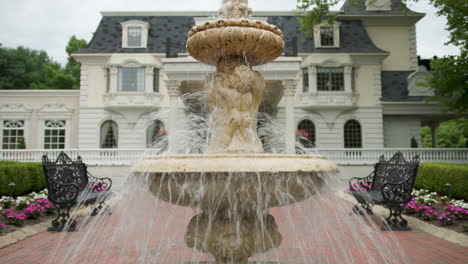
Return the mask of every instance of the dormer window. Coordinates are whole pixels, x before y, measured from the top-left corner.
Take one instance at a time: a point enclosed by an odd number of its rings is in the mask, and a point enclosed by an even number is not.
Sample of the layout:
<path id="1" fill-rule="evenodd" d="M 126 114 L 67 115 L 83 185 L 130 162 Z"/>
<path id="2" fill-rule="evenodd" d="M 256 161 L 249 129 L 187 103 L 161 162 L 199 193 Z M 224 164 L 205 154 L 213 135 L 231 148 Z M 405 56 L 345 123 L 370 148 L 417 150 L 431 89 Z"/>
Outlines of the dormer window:
<path id="1" fill-rule="evenodd" d="M 128 47 L 141 47 L 141 28 L 139 27 L 129 27 L 128 30 Z"/>
<path id="2" fill-rule="evenodd" d="M 147 22 L 135 20 L 127 21 L 121 23 L 122 27 L 122 48 L 147 48 L 148 37 L 149 25 Z"/>
<path id="3" fill-rule="evenodd" d="M 315 47 L 318 48 L 339 48 L 340 44 L 340 40 L 339 36 L 340 36 L 339 30 L 340 28 L 340 24 L 339 22 L 335 22 L 335 23 L 331 25 L 325 22 L 325 23 L 320 24 L 314 26 L 314 39 Z"/>

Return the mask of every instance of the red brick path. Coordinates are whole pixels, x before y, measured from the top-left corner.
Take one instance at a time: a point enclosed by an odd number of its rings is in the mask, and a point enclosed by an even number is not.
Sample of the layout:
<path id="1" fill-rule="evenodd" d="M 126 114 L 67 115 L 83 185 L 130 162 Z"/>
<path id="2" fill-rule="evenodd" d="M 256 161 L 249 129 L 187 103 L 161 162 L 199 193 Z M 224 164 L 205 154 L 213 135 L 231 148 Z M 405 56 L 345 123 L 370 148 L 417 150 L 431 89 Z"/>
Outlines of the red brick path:
<path id="1" fill-rule="evenodd" d="M 273 210 L 270 212 L 275 218 L 284 239 L 280 248 L 258 257 L 256 259 L 294 263 L 422 263 L 446 264 L 468 263 L 468 249 L 416 229 L 409 232 L 380 232 L 380 219 L 376 215 L 371 219 L 361 216 L 349 215 L 352 204 L 335 197 L 327 196 L 314 199 L 292 206 Z M 201 260 L 211 260 L 210 256 L 198 253 L 186 247 L 183 239 L 188 222 L 195 214 L 192 209 L 177 207 L 158 202 L 149 197 L 139 197 L 134 199 L 130 198 L 112 208 L 113 215 L 94 218 L 86 223 L 81 219 L 82 226 L 80 231 L 72 233 L 59 233 L 43 232 L 27 239 L 4 248 L 0 249 L 0 264 L 18 263 L 135 263 L 150 263 L 173 264 Z"/>

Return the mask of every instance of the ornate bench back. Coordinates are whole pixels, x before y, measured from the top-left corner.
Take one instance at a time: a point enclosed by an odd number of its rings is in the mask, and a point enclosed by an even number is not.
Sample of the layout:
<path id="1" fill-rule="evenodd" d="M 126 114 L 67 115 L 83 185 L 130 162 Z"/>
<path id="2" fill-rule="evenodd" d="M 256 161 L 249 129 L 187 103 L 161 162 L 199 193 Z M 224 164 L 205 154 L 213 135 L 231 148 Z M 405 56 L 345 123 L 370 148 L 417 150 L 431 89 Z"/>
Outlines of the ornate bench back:
<path id="1" fill-rule="evenodd" d="M 405 193 L 411 193 L 414 186 L 419 164 L 419 156 L 417 155 L 412 158 L 412 160 L 408 161 L 406 160 L 401 152 L 397 152 L 391 159 L 387 161 L 383 155 L 380 157 L 379 162 L 375 165 L 374 176 L 371 189 L 374 190 L 380 191 L 385 183 L 392 183 L 396 184 L 405 182 L 405 188 L 404 186 Z"/>
<path id="2" fill-rule="evenodd" d="M 47 155 L 44 155 L 42 158 L 43 167 L 46 178 L 46 185 L 49 191 L 54 190 L 58 187 L 53 183 L 68 184 L 76 184 L 80 193 L 86 188 L 88 184 L 87 167 L 82 161 L 80 156 L 74 161 L 63 152 L 61 152 L 57 158 L 55 162 L 48 159 Z"/>

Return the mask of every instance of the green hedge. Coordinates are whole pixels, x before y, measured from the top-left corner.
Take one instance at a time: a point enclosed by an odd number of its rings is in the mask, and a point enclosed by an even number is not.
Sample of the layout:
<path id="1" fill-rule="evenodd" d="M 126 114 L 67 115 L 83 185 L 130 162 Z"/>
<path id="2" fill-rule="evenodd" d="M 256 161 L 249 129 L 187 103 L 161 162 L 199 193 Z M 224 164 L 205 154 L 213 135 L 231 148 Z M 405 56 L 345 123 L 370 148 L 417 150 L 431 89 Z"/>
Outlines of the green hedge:
<path id="1" fill-rule="evenodd" d="M 41 190 L 45 188 L 45 179 L 41 163 L 26 163 L 18 162 L 2 161 L 0 164 L 0 196 L 10 196 L 10 191 L 9 184 L 13 181 L 16 185 L 14 189 L 13 196 L 18 196 L 27 194 L 34 191 L 36 192 Z"/>
<path id="2" fill-rule="evenodd" d="M 448 183 L 452 184 L 451 191 L 451 196 L 454 198 L 468 200 L 468 164 L 433 163 L 420 163 L 419 169 L 415 185 L 415 189 L 426 189 L 442 195 L 448 195 L 446 185 Z"/>

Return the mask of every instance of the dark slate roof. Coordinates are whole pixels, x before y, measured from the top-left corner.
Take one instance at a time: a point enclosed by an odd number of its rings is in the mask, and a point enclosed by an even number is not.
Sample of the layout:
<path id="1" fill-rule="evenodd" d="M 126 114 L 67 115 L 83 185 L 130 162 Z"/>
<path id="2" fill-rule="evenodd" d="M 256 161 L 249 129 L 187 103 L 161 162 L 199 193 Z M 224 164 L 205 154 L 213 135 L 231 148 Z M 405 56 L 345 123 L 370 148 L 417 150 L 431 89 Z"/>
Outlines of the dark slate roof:
<path id="1" fill-rule="evenodd" d="M 269 17 L 267 21 L 269 23 L 275 25 L 284 32 L 284 40 L 288 49 L 294 37 L 298 38 L 298 52 L 301 53 L 383 53 L 387 52 L 376 47 L 370 38 L 361 21 L 357 20 L 349 20 L 337 21 L 341 22 L 340 29 L 340 48 L 316 48 L 312 38 L 308 38 L 304 40 L 305 34 L 301 31 L 299 22 L 295 16 L 277 16 L 275 17 Z"/>
<path id="2" fill-rule="evenodd" d="M 423 96 L 408 96 L 409 93 L 408 88 L 408 84 L 407 79 L 410 74 L 415 71 L 382 71 L 381 75 L 382 85 L 382 96 L 381 101 L 406 101 L 411 102 L 424 100 L 429 97 Z"/>
<path id="3" fill-rule="evenodd" d="M 401 0 L 392 0 L 391 9 L 390 11 L 366 11 L 366 6 L 365 4 L 366 0 L 361 0 L 361 3 L 353 3 L 348 0 L 343 4 L 343 5 L 341 9 L 342 12 L 346 14 L 410 14 L 419 14 L 407 8 L 406 4 L 401 3 Z"/>
<path id="4" fill-rule="evenodd" d="M 104 16 L 101 21 L 92 39 L 86 48 L 80 49 L 78 53 L 164 53 L 166 50 L 166 39 L 171 38 L 172 43 L 185 44 L 189 30 L 195 25 L 193 17 L 183 16 L 114 16 Z M 148 45 L 146 49 L 136 48 L 122 48 L 122 28 L 120 23 L 129 20 L 137 20 L 144 21 L 150 24 L 148 40 Z"/>
<path id="5" fill-rule="evenodd" d="M 185 46 L 188 32 L 195 23 L 192 16 L 104 16 L 101 21 L 92 39 L 87 47 L 78 51 L 78 53 L 166 53 L 166 48 L 165 44 L 167 38 L 171 38 L 172 43 L 181 46 Z M 327 48 L 323 49 L 318 49 L 314 47 L 314 43 L 312 39 L 301 40 L 306 36 L 300 29 L 300 24 L 296 17 L 292 16 L 272 16 L 268 18 L 268 22 L 277 26 L 284 31 L 284 38 L 286 45 L 285 53 L 291 53 L 294 36 L 297 40 L 298 50 L 299 53 L 381 53 L 386 52 L 376 47 L 370 39 L 367 32 L 359 20 L 345 20 L 341 21 L 340 34 L 340 48 L 334 49 Z M 120 23 L 129 20 L 139 20 L 147 22 L 150 24 L 148 44 L 148 48 L 144 49 L 136 49 L 122 48 L 121 40 L 122 29 Z"/>

